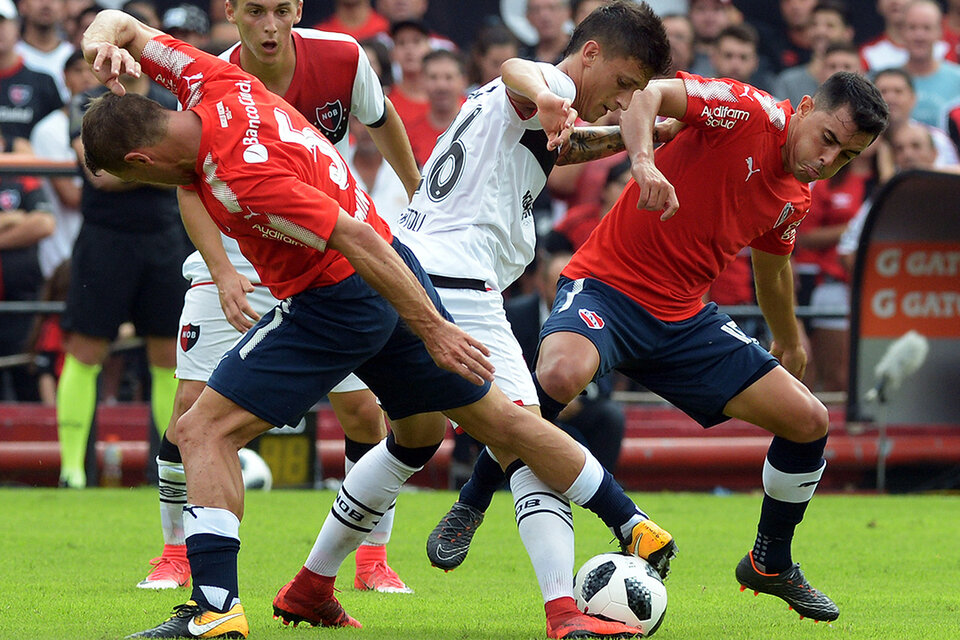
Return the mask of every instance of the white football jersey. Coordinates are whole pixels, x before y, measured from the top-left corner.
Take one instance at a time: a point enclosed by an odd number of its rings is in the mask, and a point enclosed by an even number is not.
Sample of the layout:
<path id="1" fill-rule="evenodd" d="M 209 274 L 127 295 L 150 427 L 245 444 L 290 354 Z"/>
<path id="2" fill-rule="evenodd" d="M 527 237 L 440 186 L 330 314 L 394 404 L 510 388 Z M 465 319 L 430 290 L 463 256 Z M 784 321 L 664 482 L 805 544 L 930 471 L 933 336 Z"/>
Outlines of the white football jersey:
<path id="1" fill-rule="evenodd" d="M 501 291 L 519 277 L 534 257 L 536 237 L 532 206 L 555 162 L 556 152 L 546 150 L 547 138 L 537 117 L 522 119 L 509 99 L 502 79 L 497 79 L 471 93 L 453 123 L 440 137 L 423 170 L 423 179 L 408 208 L 402 212 L 394 233 L 412 250 L 428 274 L 482 280 L 491 288 Z M 577 93 L 572 79 L 551 64 L 538 63 L 551 91 L 572 101 Z"/>
<path id="2" fill-rule="evenodd" d="M 324 59 L 324 46 L 346 46 L 358 48 L 356 69 L 344 68 L 335 70 L 352 89 L 349 96 L 349 112 L 365 123 L 376 123 L 384 114 L 384 96 L 380 82 L 365 53 L 356 40 L 343 34 L 326 32 L 310 29 L 293 28 L 293 32 L 301 38 L 296 41 L 302 44 L 304 51 L 299 51 L 298 66 L 301 70 L 295 77 L 286 95 L 290 96 L 295 82 L 302 83 L 303 87 L 294 92 L 297 98 L 288 98 L 297 102 L 292 105 L 311 120 L 315 111 L 318 117 L 321 109 L 330 106 L 329 99 L 330 88 L 323 86 L 321 77 L 303 77 L 304 73 L 311 75 L 316 73 L 315 66 Z M 237 241 L 221 233 L 221 237 L 227 256 L 238 272 L 246 276 L 254 284 L 260 284 L 259 274 L 241 253 Z M 193 283 L 212 281 L 210 273 L 199 252 L 195 251 L 184 260 L 183 276 Z M 342 114 L 344 119 L 336 134 L 343 136 L 334 145 L 342 157 L 348 157 L 349 131 L 346 114 Z M 236 62 L 235 51 L 240 47 L 238 42 L 219 55 L 221 59 Z M 392 172 L 392 167 L 386 164 L 386 169 Z"/>

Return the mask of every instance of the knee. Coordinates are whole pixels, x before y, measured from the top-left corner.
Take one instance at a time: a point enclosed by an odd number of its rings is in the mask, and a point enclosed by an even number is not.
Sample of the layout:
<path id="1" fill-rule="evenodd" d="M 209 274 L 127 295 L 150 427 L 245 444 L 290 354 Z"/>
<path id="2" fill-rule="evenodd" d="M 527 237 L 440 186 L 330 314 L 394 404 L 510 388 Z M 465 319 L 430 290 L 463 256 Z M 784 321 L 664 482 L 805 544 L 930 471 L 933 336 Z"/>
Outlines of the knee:
<path id="1" fill-rule="evenodd" d="M 813 395 L 809 394 L 805 408 L 798 413 L 792 440 L 803 443 L 816 441 L 826 436 L 829 430 L 829 415 L 825 406 Z"/>
<path id="2" fill-rule="evenodd" d="M 539 361 L 537 367 L 537 378 L 544 391 L 553 399 L 565 403 L 570 403 L 586 387 L 593 375 L 593 371 L 587 371 L 582 364 L 568 357 L 562 355 Z"/>

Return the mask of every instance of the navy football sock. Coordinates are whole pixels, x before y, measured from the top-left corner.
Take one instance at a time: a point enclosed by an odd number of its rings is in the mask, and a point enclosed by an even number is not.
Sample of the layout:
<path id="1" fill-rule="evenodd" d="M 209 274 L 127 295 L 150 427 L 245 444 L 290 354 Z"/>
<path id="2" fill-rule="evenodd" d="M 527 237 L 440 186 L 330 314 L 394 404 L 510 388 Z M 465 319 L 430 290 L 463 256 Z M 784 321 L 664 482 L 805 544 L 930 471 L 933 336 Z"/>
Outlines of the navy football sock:
<path id="1" fill-rule="evenodd" d="M 791 545 L 796 526 L 802 521 L 805 510 L 815 490 L 825 467 L 823 456 L 827 436 L 809 443 L 797 443 L 775 436 L 767 453 L 763 476 L 765 494 L 762 505 L 757 537 L 752 553 L 758 569 L 766 573 L 778 573 L 792 566 Z"/>
<path id="2" fill-rule="evenodd" d="M 237 559 L 240 543 L 237 533 L 239 522 L 235 515 L 224 509 L 199 507 L 187 505 L 184 509 L 184 527 L 186 535 L 187 555 L 190 563 L 193 582 L 191 599 L 206 608 L 220 612 L 228 611 L 239 599 L 238 590 Z"/>
<path id="3" fill-rule="evenodd" d="M 485 447 L 477 458 L 470 480 L 461 489 L 459 496 L 459 501 L 469 505 L 484 513 L 489 506 L 495 491 L 504 483 L 505 475 L 499 464 Z"/>

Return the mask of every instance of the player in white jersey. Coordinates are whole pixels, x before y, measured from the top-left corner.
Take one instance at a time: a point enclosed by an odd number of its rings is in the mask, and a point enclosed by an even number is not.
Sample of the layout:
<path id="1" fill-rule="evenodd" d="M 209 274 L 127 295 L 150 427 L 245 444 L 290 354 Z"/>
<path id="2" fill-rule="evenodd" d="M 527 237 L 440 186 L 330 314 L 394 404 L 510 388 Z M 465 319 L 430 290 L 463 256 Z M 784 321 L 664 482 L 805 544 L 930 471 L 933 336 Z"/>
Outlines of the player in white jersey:
<path id="1" fill-rule="evenodd" d="M 603 130 L 575 130 L 558 158 L 558 141 L 549 141 L 539 114 L 565 113 L 571 126 L 577 114 L 590 123 L 611 110 L 626 108 L 635 90 L 644 88 L 651 77 L 665 72 L 669 61 L 669 46 L 660 21 L 644 3 L 616 1 L 597 10 L 577 28 L 561 62 L 557 66 L 514 59 L 501 66 L 503 76 L 471 93 L 451 126 L 441 135 L 423 170 L 423 180 L 393 230 L 399 239 L 414 251 L 455 322 L 489 348 L 497 384 L 511 400 L 539 414 L 538 393 L 506 317 L 501 292 L 521 275 L 534 256 L 536 238 L 531 204 L 543 188 L 553 164 L 585 161 L 603 155 Z M 568 500 L 535 477 L 525 465 L 510 468 L 519 531 L 533 563 L 544 598 L 548 637 L 631 637 L 637 630 L 581 614 L 573 601 L 573 568 L 564 559 L 573 557 L 572 515 Z M 672 537 L 647 519 L 642 525 L 649 527 L 650 554 L 661 554 L 664 568 L 672 555 Z M 432 562 L 442 568 L 445 557 L 444 543 L 431 536 L 427 550 Z M 533 495 L 537 508 L 525 509 Z M 453 516 L 468 519 L 473 515 L 465 512 Z"/>
<path id="2" fill-rule="evenodd" d="M 417 186 L 419 173 L 402 124 L 384 92 L 361 46 L 350 36 L 292 27 L 299 19 L 303 3 L 290 0 L 230 0 L 227 5 L 227 17 L 237 25 L 242 40 L 219 56 L 258 76 L 270 90 L 283 96 L 309 118 L 345 156 L 348 143 L 348 120 L 351 113 L 367 126 L 378 147 L 400 177 L 409 196 Z M 182 275 L 192 283 L 184 299 L 177 357 L 178 390 L 171 425 L 192 406 L 223 354 L 264 314 L 278 303 L 241 252 L 236 241 L 218 232 L 194 192 L 179 190 L 182 213 L 198 250 L 185 259 Z M 157 461 L 164 552 L 152 562 L 154 570 L 137 586 L 154 589 L 174 588 L 188 584 L 190 571 L 186 556 L 181 510 L 186 502 L 185 479 L 178 449 L 164 438 Z M 372 392 L 353 374 L 333 389 L 328 397 L 345 432 L 345 469 L 348 473 L 356 461 L 386 435 L 385 419 Z M 408 594 L 412 592 L 387 564 L 385 546 L 391 534 L 394 511 L 392 507 L 357 552 L 356 588 Z M 399 211 L 383 210 L 387 221 L 394 225 Z"/>

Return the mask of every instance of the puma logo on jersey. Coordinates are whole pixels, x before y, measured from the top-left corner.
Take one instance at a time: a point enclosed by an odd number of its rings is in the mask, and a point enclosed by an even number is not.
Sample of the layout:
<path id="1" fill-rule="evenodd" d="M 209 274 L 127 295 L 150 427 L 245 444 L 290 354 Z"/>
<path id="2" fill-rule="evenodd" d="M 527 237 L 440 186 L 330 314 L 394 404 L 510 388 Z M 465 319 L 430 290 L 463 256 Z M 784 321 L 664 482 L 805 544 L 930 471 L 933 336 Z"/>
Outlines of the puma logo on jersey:
<path id="1" fill-rule="evenodd" d="M 748 174 L 745 180 L 746 183 L 750 178 L 753 174 L 761 172 L 759 168 L 755 169 L 753 167 L 754 163 L 754 159 L 751 155 L 750 157 L 746 158 L 746 162 L 748 170 Z"/>
<path id="2" fill-rule="evenodd" d="M 192 91 L 198 85 L 200 81 L 203 77 L 203 72 L 192 75 L 186 75 L 182 76 L 182 80 L 187 81 L 187 88 Z"/>

